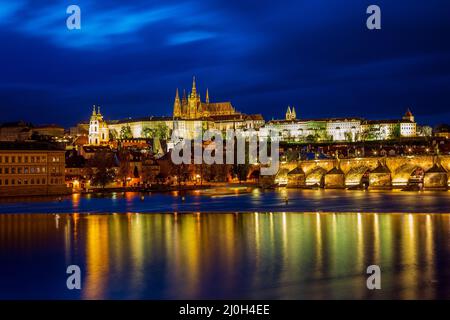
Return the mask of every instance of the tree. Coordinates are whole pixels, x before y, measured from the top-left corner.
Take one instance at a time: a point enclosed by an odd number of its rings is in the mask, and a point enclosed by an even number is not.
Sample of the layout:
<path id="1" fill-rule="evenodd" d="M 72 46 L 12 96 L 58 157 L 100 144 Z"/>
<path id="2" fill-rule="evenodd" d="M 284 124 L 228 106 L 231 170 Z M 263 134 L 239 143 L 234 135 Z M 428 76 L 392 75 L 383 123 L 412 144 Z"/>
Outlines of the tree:
<path id="1" fill-rule="evenodd" d="M 250 166 L 247 162 L 246 164 L 235 164 L 233 167 L 233 172 L 237 177 L 240 183 L 247 180 L 248 173 L 249 173 Z"/>
<path id="2" fill-rule="evenodd" d="M 351 132 L 347 131 L 344 133 L 345 139 L 347 142 L 351 142 L 353 141 L 353 137 Z"/>
<path id="3" fill-rule="evenodd" d="M 121 139 L 132 139 L 133 137 L 131 129 L 132 128 L 128 125 L 121 127 L 120 136 Z"/>
<path id="4" fill-rule="evenodd" d="M 178 165 L 172 164 L 171 170 L 170 171 L 171 175 L 175 176 L 177 179 L 177 183 L 179 187 L 183 181 L 184 183 L 188 178 L 189 174 L 188 169 L 189 169 L 187 164 L 182 163 Z"/>
<path id="5" fill-rule="evenodd" d="M 113 168 L 115 163 L 113 153 L 109 151 L 103 150 L 95 153 L 93 158 L 89 161 L 89 166 L 94 168 L 97 170 L 93 170 L 92 183 L 94 185 L 100 186 L 104 189 L 107 184 L 113 181 L 115 177 L 115 173 Z"/>
<path id="6" fill-rule="evenodd" d="M 101 186 L 103 190 L 104 189 L 106 185 L 113 181 L 115 177 L 115 173 L 113 169 L 105 168 L 106 167 L 101 167 L 95 172 L 93 177 L 92 180 L 92 184 L 94 185 Z"/>
<path id="7" fill-rule="evenodd" d="M 137 166 L 135 166 L 133 172 L 134 179 L 135 178 L 139 178 L 139 172 Z"/>
<path id="8" fill-rule="evenodd" d="M 306 138 L 306 142 L 310 143 L 314 143 L 317 142 L 317 137 L 313 135 L 308 135 Z"/>
<path id="9" fill-rule="evenodd" d="M 155 134 L 155 129 L 149 128 L 150 127 L 146 127 L 142 129 L 142 136 L 146 138 L 154 138 Z"/>
<path id="10" fill-rule="evenodd" d="M 111 140 L 117 140 L 118 136 L 119 138 L 119 133 L 118 135 L 117 130 L 113 129 L 112 129 L 110 130 L 109 131 L 109 135 Z"/>
<path id="11" fill-rule="evenodd" d="M 168 139 L 169 135 L 169 129 L 165 123 L 158 123 L 155 129 L 154 136 L 156 138 L 158 138 L 164 140 Z"/>
<path id="12" fill-rule="evenodd" d="M 395 124 L 391 132 L 390 133 L 389 138 L 392 139 L 396 139 L 400 138 L 401 134 L 401 131 L 400 124 Z"/>

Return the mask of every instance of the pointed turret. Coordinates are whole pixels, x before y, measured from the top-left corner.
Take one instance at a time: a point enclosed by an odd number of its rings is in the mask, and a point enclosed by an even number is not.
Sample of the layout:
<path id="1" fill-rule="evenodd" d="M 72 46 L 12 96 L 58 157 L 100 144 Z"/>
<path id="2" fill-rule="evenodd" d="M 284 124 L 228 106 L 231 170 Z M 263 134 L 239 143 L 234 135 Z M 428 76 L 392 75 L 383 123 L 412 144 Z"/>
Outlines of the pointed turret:
<path id="1" fill-rule="evenodd" d="M 92 115 L 96 115 L 96 107 L 94 104 L 93 107 Z"/>
<path id="2" fill-rule="evenodd" d="M 206 103 L 209 104 L 210 103 L 209 96 L 209 91 L 207 87 L 206 94 Z"/>
<path id="3" fill-rule="evenodd" d="M 295 120 L 296 118 L 296 114 L 295 107 L 292 107 L 291 116 L 292 120 Z"/>
<path id="4" fill-rule="evenodd" d="M 97 114 L 100 115 L 101 115 L 100 106 L 98 106 L 97 110 L 98 108 Z"/>
<path id="5" fill-rule="evenodd" d="M 193 76 L 193 80 L 192 87 L 191 95 L 194 97 L 196 97 L 197 93 L 196 88 L 196 83 L 195 76 Z"/>
<path id="6" fill-rule="evenodd" d="M 174 103 L 173 114 L 174 117 L 180 117 L 181 115 L 181 100 L 180 102 L 178 87 L 176 90 L 176 94 Z"/>
<path id="7" fill-rule="evenodd" d="M 286 113 L 286 120 L 291 120 L 291 117 L 292 115 L 290 106 L 288 106 Z"/>

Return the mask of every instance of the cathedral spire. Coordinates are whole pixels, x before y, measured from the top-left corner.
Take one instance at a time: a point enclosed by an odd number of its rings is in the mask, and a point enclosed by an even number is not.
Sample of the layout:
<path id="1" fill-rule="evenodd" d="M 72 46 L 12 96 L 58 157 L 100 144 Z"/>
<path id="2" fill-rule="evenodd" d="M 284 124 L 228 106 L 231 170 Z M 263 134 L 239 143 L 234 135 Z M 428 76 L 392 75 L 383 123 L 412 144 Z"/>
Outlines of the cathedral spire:
<path id="1" fill-rule="evenodd" d="M 207 87 L 206 94 L 206 103 L 209 104 L 210 103 L 209 96 L 209 91 Z"/>
<path id="2" fill-rule="evenodd" d="M 173 110 L 173 117 L 181 117 L 182 112 L 181 107 L 181 103 L 180 101 L 178 88 L 177 87 L 176 93 Z"/>
<path id="3" fill-rule="evenodd" d="M 96 107 L 94 104 L 93 107 L 92 115 L 96 115 Z"/>
<path id="4" fill-rule="evenodd" d="M 182 100 L 185 101 L 187 100 L 186 91 L 187 90 L 183 89 L 183 95 Z"/>
<path id="5" fill-rule="evenodd" d="M 196 94 L 196 83 L 195 76 L 193 76 L 192 91 L 192 95 L 195 96 Z"/>
<path id="6" fill-rule="evenodd" d="M 101 115 L 100 108 L 100 106 L 98 106 L 97 110 L 98 108 L 97 114 L 100 115 Z"/>
<path id="7" fill-rule="evenodd" d="M 288 106 L 286 113 L 286 120 L 291 120 L 292 115 L 290 106 Z"/>

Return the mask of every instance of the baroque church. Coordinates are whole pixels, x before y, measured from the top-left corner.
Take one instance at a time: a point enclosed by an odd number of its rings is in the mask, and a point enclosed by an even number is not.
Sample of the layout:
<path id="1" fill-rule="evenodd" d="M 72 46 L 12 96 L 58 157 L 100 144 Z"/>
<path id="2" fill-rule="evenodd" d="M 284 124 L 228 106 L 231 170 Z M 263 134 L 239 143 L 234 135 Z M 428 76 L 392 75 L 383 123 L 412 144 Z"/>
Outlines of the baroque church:
<path id="1" fill-rule="evenodd" d="M 205 102 L 201 101 L 200 95 L 197 91 L 195 79 L 194 76 L 192 86 L 191 92 L 186 98 L 186 91 L 183 89 L 183 96 L 180 100 L 179 92 L 177 88 L 173 109 L 173 117 L 181 119 L 200 119 L 208 117 L 233 115 L 240 115 L 241 113 L 236 111 L 230 102 L 210 102 L 209 92 L 207 88 L 206 93 Z"/>

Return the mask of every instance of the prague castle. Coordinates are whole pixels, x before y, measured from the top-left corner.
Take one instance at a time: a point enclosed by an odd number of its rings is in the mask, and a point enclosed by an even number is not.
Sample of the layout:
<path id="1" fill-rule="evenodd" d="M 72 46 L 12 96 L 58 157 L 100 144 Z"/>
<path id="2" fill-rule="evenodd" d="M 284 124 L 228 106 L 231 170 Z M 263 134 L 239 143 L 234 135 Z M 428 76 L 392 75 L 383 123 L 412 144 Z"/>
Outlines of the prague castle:
<path id="1" fill-rule="evenodd" d="M 111 139 L 135 138 L 149 138 L 156 131 L 164 131 L 170 136 L 173 130 L 177 130 L 180 134 L 180 138 L 189 139 L 194 139 L 197 132 L 202 131 L 202 129 L 215 129 L 223 131 L 230 129 L 257 129 L 263 126 L 265 122 L 261 114 L 248 115 L 236 111 L 230 102 L 210 102 L 209 93 L 206 89 L 206 97 L 204 102 L 201 101 L 200 95 L 197 90 L 194 76 L 191 91 L 188 98 L 184 92 L 181 100 L 177 89 L 174 105 L 173 103 L 173 116 L 156 117 L 152 116 L 135 119 L 129 118 L 121 120 L 114 120 L 106 121 L 98 108 L 94 106 L 89 123 L 89 145 L 96 145 L 108 144 Z"/>
<path id="2" fill-rule="evenodd" d="M 231 102 L 211 102 L 208 88 L 203 102 L 196 87 L 196 81 L 194 76 L 191 90 L 189 94 L 184 90 L 181 99 L 177 88 L 173 105 L 173 116 L 156 117 L 152 116 L 136 119 L 129 118 L 121 120 L 106 121 L 98 108 L 94 106 L 89 125 L 89 145 L 96 145 L 108 144 L 110 140 L 130 138 L 150 138 L 155 136 L 155 132 L 164 132 L 166 138 L 170 137 L 175 129 L 179 135 L 176 139 L 195 139 L 198 132 L 209 129 L 214 129 L 224 132 L 230 129 L 248 130 L 253 129 L 257 130 L 259 135 L 266 136 L 274 132 L 283 140 L 302 142 L 339 141 L 349 141 L 384 140 L 402 137 L 417 137 L 417 127 L 414 117 L 409 109 L 401 119 L 385 120 L 368 120 L 353 117 L 347 118 L 299 119 L 295 107 L 288 107 L 284 119 L 265 122 L 261 114 L 245 114 L 238 111 L 232 106 Z"/>
<path id="3" fill-rule="evenodd" d="M 182 99 L 180 99 L 178 90 L 177 88 L 173 109 L 173 114 L 174 118 L 189 119 L 198 119 L 212 116 L 235 115 L 241 115 L 233 107 L 230 102 L 220 102 L 216 103 L 210 102 L 209 92 L 207 88 L 205 102 L 201 101 L 200 95 L 197 91 L 195 77 L 193 79 L 191 94 L 186 98 L 186 92 L 184 89 Z"/>

